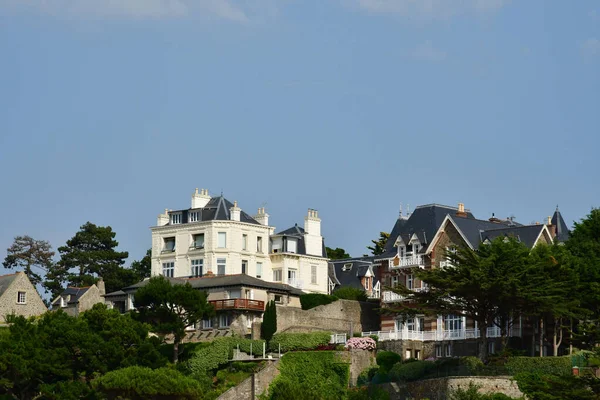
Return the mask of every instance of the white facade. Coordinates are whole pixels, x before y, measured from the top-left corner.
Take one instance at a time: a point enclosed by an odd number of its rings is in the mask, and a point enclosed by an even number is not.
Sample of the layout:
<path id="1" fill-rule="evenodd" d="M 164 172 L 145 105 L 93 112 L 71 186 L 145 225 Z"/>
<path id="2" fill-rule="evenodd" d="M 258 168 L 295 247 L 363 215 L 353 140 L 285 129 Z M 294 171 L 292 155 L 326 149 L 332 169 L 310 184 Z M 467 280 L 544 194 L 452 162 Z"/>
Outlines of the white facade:
<path id="1" fill-rule="evenodd" d="M 203 221 L 199 213 L 204 212 L 211 199 L 206 190 L 196 191 L 192 196 L 192 208 L 188 210 L 168 211 L 158 216 L 158 226 L 152 227 L 152 275 L 163 275 L 175 277 L 186 277 L 211 274 L 218 275 L 246 274 L 266 281 L 287 283 L 305 291 L 327 293 L 327 259 L 323 257 L 323 239 L 320 233 L 320 221 L 315 210 L 310 210 L 305 222 L 306 231 L 304 237 L 307 254 L 297 254 L 292 246 L 286 249 L 292 251 L 283 253 L 270 245 L 270 239 L 274 232 L 274 227 L 268 226 L 268 215 L 262 207 L 253 219 L 259 223 L 245 222 L 241 211 L 236 202 L 228 210 L 227 219 L 212 219 Z M 226 200 L 217 198 L 220 204 L 222 208 Z"/>

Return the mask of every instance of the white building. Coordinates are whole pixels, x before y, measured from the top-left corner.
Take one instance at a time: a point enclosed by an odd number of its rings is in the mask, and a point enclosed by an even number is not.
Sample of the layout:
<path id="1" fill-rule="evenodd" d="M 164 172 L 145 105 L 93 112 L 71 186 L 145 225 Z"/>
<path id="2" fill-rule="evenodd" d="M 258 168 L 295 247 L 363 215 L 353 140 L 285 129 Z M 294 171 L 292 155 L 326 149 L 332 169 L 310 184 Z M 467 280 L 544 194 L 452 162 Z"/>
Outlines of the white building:
<path id="1" fill-rule="evenodd" d="M 161 274 L 170 277 L 191 277 L 213 275 L 247 274 L 269 282 L 282 282 L 308 292 L 316 292 L 327 293 L 327 282 L 328 278 L 327 261 L 324 243 L 320 230 L 321 221 L 316 210 L 310 210 L 305 218 L 304 229 L 297 226 L 275 234 L 275 228 L 268 225 L 269 216 L 262 207 L 253 218 L 238 207 L 237 202 L 231 203 L 223 197 L 211 197 L 206 189 L 196 190 L 192 196 L 191 209 L 171 211 L 167 210 L 158 216 L 157 226 L 152 227 L 152 275 Z"/>

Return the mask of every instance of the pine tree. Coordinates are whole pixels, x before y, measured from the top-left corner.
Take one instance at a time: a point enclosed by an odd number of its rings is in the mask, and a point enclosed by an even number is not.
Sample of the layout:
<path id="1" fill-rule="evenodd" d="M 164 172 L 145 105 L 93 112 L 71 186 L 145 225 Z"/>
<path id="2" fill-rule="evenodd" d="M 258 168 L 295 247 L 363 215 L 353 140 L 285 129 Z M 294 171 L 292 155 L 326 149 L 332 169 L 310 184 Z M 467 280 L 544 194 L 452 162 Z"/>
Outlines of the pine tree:
<path id="1" fill-rule="evenodd" d="M 277 323 L 276 306 L 274 301 L 270 301 L 267 305 L 263 317 L 263 321 L 261 327 L 261 338 L 268 342 L 270 341 L 277 330 Z"/>

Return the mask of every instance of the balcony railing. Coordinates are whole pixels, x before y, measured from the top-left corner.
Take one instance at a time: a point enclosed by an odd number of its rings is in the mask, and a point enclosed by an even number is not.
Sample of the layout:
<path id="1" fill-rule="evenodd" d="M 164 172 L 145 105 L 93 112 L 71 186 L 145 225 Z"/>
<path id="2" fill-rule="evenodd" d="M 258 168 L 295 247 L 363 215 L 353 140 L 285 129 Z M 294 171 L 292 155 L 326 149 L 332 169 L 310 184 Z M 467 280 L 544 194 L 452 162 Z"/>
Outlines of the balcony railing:
<path id="1" fill-rule="evenodd" d="M 288 285 L 299 289 L 303 289 L 303 282 L 304 281 L 291 278 L 289 278 L 288 281 Z"/>
<path id="2" fill-rule="evenodd" d="M 384 291 L 382 301 L 385 303 L 389 303 L 398 302 L 406 300 L 406 297 L 402 295 L 396 293 L 392 291 Z M 427 287 L 421 287 L 420 288 L 416 288 L 410 289 L 415 292 L 420 292 L 429 290 L 429 288 Z"/>
<path id="3" fill-rule="evenodd" d="M 380 331 L 362 332 L 362 337 L 376 335 L 380 341 L 395 340 L 435 341 L 461 340 L 470 339 L 476 339 L 480 337 L 479 329 L 465 329 L 461 330 L 417 331 L 411 330 L 389 331 Z M 501 336 L 501 330 L 497 327 L 489 327 L 487 330 L 487 338 L 497 338 Z M 509 330 L 508 336 L 515 337 L 521 337 L 521 331 L 520 326 Z"/>
<path id="4" fill-rule="evenodd" d="M 397 262 L 395 258 L 390 266 L 390 269 L 398 269 L 415 267 L 424 268 L 424 259 L 422 255 L 408 255 L 410 256 L 399 257 Z"/>
<path id="5" fill-rule="evenodd" d="M 215 310 L 230 310 L 234 309 L 243 310 L 249 310 L 264 311 L 264 301 L 247 299 L 226 299 L 222 300 L 212 300 L 208 303 L 212 304 Z"/>

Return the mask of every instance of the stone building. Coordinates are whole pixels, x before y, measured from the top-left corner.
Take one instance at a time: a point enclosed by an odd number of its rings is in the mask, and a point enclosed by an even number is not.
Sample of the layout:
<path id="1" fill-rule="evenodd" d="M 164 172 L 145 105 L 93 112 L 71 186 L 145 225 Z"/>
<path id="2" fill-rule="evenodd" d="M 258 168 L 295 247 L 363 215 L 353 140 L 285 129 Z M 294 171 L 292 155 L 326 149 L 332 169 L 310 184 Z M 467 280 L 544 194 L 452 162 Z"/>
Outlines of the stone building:
<path id="1" fill-rule="evenodd" d="M 38 292 L 24 272 L 16 272 L 16 273 L 0 276 L 0 323 L 5 323 L 7 316 L 12 314 L 26 317 L 37 316 L 42 314 L 48 310 Z"/>
<path id="2" fill-rule="evenodd" d="M 236 202 L 232 203 L 222 196 L 211 197 L 206 189 L 197 190 L 192 195 L 190 209 L 168 210 L 158 216 L 157 226 L 152 227 L 152 275 L 163 275 L 169 277 L 201 277 L 209 273 L 220 276 L 226 275 L 245 274 L 265 281 L 286 284 L 307 292 L 327 293 L 328 287 L 327 259 L 321 229 L 321 221 L 316 210 L 309 210 L 304 222 L 304 228 L 296 226 L 275 234 L 275 228 L 269 225 L 269 217 L 264 208 L 259 208 L 256 215 L 250 216 L 241 209 Z"/>
<path id="3" fill-rule="evenodd" d="M 568 230 L 558 210 L 544 224 L 522 225 L 510 218 L 500 219 L 493 216 L 487 220 L 478 219 L 460 203 L 457 208 L 436 204 L 419 206 L 409 215 L 400 214 L 394 225 L 383 254 L 376 258 L 382 286 L 381 305 L 384 310 L 395 303 L 406 301 L 402 296 L 386 288 L 402 286 L 413 291 L 425 291 L 429 288 L 415 276 L 415 271 L 422 269 L 440 268 L 449 264 L 445 254 L 461 247 L 468 247 L 473 249 L 498 237 L 514 237 L 531 249 L 540 243 L 552 243 L 555 238 L 560 241 L 568 237 Z M 382 346 L 401 354 L 406 358 L 444 357 L 462 355 L 475 355 L 477 351 L 477 340 L 479 332 L 476 322 L 460 315 L 440 315 L 436 318 L 423 315 L 405 319 L 392 313 L 383 312 L 381 318 L 381 332 L 364 332 L 365 336 L 372 333 L 378 334 L 381 341 L 390 341 Z M 487 331 L 490 352 L 498 351 L 500 329 L 494 326 Z M 524 322 L 520 320 L 509 330 L 509 336 L 519 338 L 524 334 Z"/>
<path id="4" fill-rule="evenodd" d="M 85 311 L 91 309 L 96 303 L 104 303 L 105 285 L 101 278 L 96 284 L 85 287 L 68 287 L 57 297 L 51 303 L 53 309 L 61 309 L 71 316 L 76 316 Z"/>

